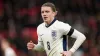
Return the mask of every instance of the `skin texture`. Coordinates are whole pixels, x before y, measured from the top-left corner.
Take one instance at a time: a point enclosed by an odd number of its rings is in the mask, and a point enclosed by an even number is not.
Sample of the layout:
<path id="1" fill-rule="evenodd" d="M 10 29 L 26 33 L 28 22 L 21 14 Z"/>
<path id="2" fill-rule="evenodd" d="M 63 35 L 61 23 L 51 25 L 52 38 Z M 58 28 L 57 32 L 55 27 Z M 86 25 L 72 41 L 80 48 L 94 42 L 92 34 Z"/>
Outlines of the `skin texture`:
<path id="1" fill-rule="evenodd" d="M 43 20 L 46 24 L 50 24 L 53 20 L 55 16 L 57 13 L 58 12 L 53 12 L 51 8 L 51 7 L 50 7 L 45 6 L 41 7 L 41 15 L 43 19 Z"/>

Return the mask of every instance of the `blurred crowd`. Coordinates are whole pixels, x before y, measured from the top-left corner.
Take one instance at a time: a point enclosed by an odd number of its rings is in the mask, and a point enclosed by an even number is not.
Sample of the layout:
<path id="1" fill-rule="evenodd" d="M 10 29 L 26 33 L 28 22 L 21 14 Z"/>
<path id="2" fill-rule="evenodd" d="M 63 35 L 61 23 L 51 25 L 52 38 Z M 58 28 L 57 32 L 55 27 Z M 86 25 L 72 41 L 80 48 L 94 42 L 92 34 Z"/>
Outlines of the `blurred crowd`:
<path id="1" fill-rule="evenodd" d="M 55 4 L 57 8 L 58 13 L 56 17 L 57 19 L 69 24 L 74 28 L 78 30 L 84 34 L 87 38 L 86 40 L 79 49 L 75 52 L 73 56 L 100 56 L 100 0 L 0 0 L 0 56 L 46 56 L 45 52 L 40 52 L 29 50 L 27 50 L 27 41 L 28 43 L 31 39 L 36 45 L 38 39 L 36 30 L 38 25 L 43 22 L 42 17 L 41 19 L 41 14 L 40 8 L 41 10 L 41 5 L 46 2 L 51 2 Z M 74 39 L 69 38 L 69 47 L 71 47 L 74 42 Z M 73 41 L 70 41 L 71 40 Z"/>

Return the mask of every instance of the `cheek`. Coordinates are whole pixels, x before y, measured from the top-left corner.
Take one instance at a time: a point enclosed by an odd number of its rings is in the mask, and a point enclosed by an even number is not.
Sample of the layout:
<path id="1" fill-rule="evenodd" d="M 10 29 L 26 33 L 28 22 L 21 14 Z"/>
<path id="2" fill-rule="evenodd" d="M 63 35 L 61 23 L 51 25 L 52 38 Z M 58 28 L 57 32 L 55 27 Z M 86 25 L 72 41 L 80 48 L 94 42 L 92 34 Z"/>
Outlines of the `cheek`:
<path id="1" fill-rule="evenodd" d="M 52 15 L 54 18 L 56 14 L 52 14 Z"/>
<path id="2" fill-rule="evenodd" d="M 49 15 L 49 17 L 52 17 L 52 15 Z"/>
<path id="3" fill-rule="evenodd" d="M 43 15 L 41 14 L 42 19 L 43 17 Z"/>
<path id="4" fill-rule="evenodd" d="M 52 17 L 55 15 L 52 13 L 49 15 Z"/>
<path id="5" fill-rule="evenodd" d="M 52 13 L 51 18 L 55 16 L 53 15 Z"/>
<path id="6" fill-rule="evenodd" d="M 50 17 L 53 17 L 53 14 L 50 14 Z"/>

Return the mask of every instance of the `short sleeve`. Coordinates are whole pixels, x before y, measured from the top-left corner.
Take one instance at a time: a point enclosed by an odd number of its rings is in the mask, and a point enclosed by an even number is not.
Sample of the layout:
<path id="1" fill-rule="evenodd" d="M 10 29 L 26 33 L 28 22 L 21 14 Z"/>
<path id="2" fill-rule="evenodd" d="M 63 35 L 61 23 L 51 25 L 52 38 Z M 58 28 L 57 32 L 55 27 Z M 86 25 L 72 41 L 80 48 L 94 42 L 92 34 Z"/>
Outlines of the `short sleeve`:
<path id="1" fill-rule="evenodd" d="M 69 32 L 71 28 L 71 26 L 70 25 L 66 23 L 60 22 L 59 25 L 60 31 L 63 35 L 67 35 Z"/>

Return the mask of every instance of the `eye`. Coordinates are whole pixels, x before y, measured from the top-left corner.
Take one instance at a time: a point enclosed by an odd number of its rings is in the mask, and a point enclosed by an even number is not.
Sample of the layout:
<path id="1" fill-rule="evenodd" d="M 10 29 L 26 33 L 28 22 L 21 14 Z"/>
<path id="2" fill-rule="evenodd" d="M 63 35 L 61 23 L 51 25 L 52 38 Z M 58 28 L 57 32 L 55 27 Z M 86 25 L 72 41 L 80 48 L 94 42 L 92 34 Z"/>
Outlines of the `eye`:
<path id="1" fill-rule="evenodd" d="M 45 11 L 47 13 L 50 11 Z"/>
<path id="2" fill-rule="evenodd" d="M 44 11 L 41 11 L 41 13 L 44 13 Z"/>

